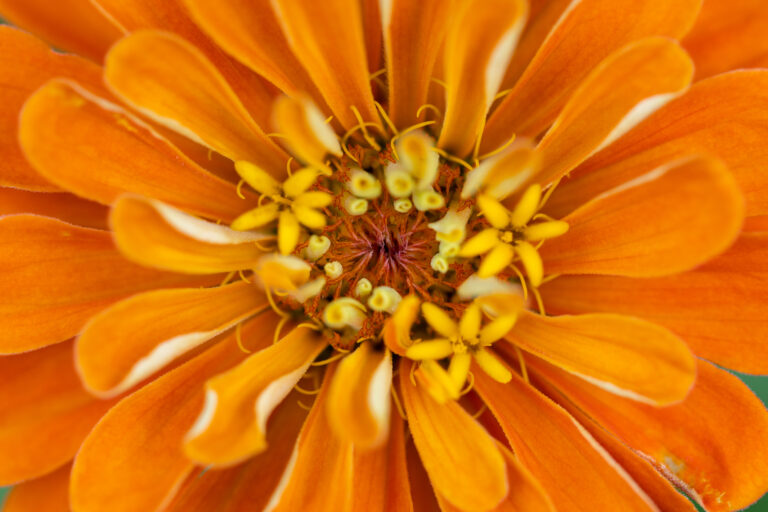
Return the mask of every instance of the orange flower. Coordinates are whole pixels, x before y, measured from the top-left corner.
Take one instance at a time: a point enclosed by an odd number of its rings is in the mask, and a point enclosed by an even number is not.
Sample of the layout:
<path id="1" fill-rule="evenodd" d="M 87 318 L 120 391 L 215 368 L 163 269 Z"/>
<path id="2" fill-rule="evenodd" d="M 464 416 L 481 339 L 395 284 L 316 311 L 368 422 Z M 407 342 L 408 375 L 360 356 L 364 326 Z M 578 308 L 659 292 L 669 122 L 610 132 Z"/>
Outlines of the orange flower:
<path id="1" fill-rule="evenodd" d="M 5 510 L 135 511 L 140 510 L 365 510 L 522 511 L 695 510 L 679 488 L 710 511 L 746 508 L 768 489 L 768 412 L 740 381 L 712 363 L 750 373 L 768 373 L 766 302 L 768 119 L 768 70 L 728 70 L 765 63 L 768 49 L 762 42 L 768 7 L 754 1 L 693 0 L 662 2 L 639 0 L 380 0 L 167 1 L 67 0 L 62 3 L 0 1 L 2 15 L 57 46 L 92 59 L 56 53 L 18 28 L 0 27 L 0 118 L 6 133 L 0 177 L 0 354 L 0 485 L 16 484 Z"/>

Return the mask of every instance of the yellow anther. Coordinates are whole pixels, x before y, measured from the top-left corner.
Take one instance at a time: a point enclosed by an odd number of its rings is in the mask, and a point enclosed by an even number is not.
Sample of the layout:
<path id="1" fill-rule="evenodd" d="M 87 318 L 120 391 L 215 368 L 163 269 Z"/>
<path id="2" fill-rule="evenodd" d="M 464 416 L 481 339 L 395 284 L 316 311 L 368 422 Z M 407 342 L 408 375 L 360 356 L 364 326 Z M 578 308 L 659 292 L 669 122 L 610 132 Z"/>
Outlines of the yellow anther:
<path id="1" fill-rule="evenodd" d="M 356 284 L 354 293 L 357 298 L 362 299 L 368 297 L 371 293 L 373 288 L 371 283 L 367 278 L 362 278 Z"/>
<path id="2" fill-rule="evenodd" d="M 499 238 L 500 241 L 506 243 L 506 244 L 510 244 L 515 240 L 515 236 L 514 232 L 509 231 L 505 231 L 500 233 Z"/>
<path id="3" fill-rule="evenodd" d="M 400 161 L 416 180 L 416 189 L 423 189 L 431 186 L 437 177 L 439 162 L 439 155 L 432 150 L 435 148 L 435 140 L 423 131 L 417 130 L 401 136 L 396 143 L 396 150 Z"/>
<path id="4" fill-rule="evenodd" d="M 473 237 L 463 244 L 459 253 L 460 256 L 466 258 L 472 257 L 484 254 L 494 248 L 499 242 L 499 234 L 498 230 L 491 228 L 484 230 Z"/>
<path id="5" fill-rule="evenodd" d="M 366 317 L 365 306 L 357 300 L 347 297 L 343 297 L 330 302 L 323 311 L 323 322 L 332 329 L 339 330 L 350 328 L 356 331 L 360 330 Z"/>
<path id="6" fill-rule="evenodd" d="M 563 221 L 549 221 L 527 226 L 524 231 L 525 238 L 532 241 L 545 240 L 557 237 L 562 235 L 568 231 L 569 227 L 568 223 Z"/>
<path id="7" fill-rule="evenodd" d="M 368 208 L 368 200 L 349 195 L 344 198 L 343 205 L 344 208 L 350 215 L 357 216 L 361 215 L 367 212 Z"/>
<path id="8" fill-rule="evenodd" d="M 331 279 L 335 279 L 341 276 L 343 272 L 343 267 L 341 263 L 337 261 L 332 261 L 325 264 L 323 268 L 326 275 Z"/>
<path id="9" fill-rule="evenodd" d="M 391 196 L 397 198 L 403 198 L 408 196 L 413 192 L 415 185 L 414 179 L 408 171 L 398 164 L 389 164 L 385 171 L 385 184 Z"/>
<path id="10" fill-rule="evenodd" d="M 534 287 L 538 287 L 541 283 L 543 276 L 543 263 L 536 249 L 530 244 L 526 242 L 519 242 L 515 247 L 515 251 L 520 259 L 527 274 L 530 284 Z"/>
<path id="11" fill-rule="evenodd" d="M 413 208 L 413 204 L 411 200 L 406 198 L 402 198 L 395 200 L 393 204 L 396 211 L 403 213 L 407 213 Z"/>
<path id="12" fill-rule="evenodd" d="M 239 176 L 255 190 L 261 194 L 266 195 L 274 195 L 280 193 L 280 184 L 268 173 L 259 167 L 247 161 L 235 161 L 235 169 Z"/>
<path id="13" fill-rule="evenodd" d="M 445 274 L 449 269 L 449 264 L 445 256 L 439 253 L 433 256 L 430 262 L 430 265 L 432 269 L 440 273 Z"/>
<path id="14" fill-rule="evenodd" d="M 384 286 L 374 288 L 367 302 L 368 305 L 373 311 L 384 312 L 391 314 L 395 311 L 402 299 L 401 295 L 393 288 Z"/>
<path id="15" fill-rule="evenodd" d="M 477 271 L 478 278 L 486 278 L 494 276 L 509 266 L 513 259 L 514 255 L 514 250 L 512 246 L 503 243 L 499 243 L 486 255 Z"/>
<path id="16" fill-rule="evenodd" d="M 413 203 L 416 209 L 420 211 L 425 211 L 439 209 L 445 206 L 445 198 L 440 194 L 431 189 L 427 189 L 425 190 L 420 190 L 414 193 L 413 198 Z"/>
<path id="17" fill-rule="evenodd" d="M 331 243 L 330 239 L 325 236 L 310 235 L 307 246 L 304 250 L 304 257 L 310 261 L 315 261 L 320 258 L 329 250 Z"/>
<path id="18" fill-rule="evenodd" d="M 351 172 L 350 181 L 346 184 L 348 190 L 356 197 L 367 199 L 374 199 L 380 196 L 382 191 L 381 182 L 373 175 L 361 169 L 355 169 Z"/>
<path id="19" fill-rule="evenodd" d="M 510 218 L 511 224 L 517 227 L 523 227 L 529 222 L 538 209 L 541 196 L 541 186 L 537 184 L 533 184 L 527 189 L 522 196 L 515 207 Z"/>
<path id="20" fill-rule="evenodd" d="M 441 242 L 461 243 L 465 239 L 466 233 L 466 224 L 472 211 L 468 207 L 461 212 L 457 212 L 455 207 L 451 207 L 444 217 L 438 221 L 428 224 L 429 227 L 436 232 L 436 239 Z"/>

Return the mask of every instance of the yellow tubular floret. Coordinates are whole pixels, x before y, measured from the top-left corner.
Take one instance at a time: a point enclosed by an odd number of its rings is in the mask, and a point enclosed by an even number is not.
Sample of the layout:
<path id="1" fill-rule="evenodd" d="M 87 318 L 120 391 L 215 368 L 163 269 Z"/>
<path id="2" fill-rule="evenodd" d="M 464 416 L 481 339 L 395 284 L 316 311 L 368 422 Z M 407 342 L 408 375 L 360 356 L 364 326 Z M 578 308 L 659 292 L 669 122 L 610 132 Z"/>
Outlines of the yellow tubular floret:
<path id="1" fill-rule="evenodd" d="M 381 182 L 373 175 L 361 169 L 354 169 L 351 173 L 350 180 L 346 185 L 350 193 L 357 197 L 367 199 L 374 199 L 380 196 L 382 191 Z"/>
<path id="2" fill-rule="evenodd" d="M 445 274 L 449 269 L 449 263 L 445 256 L 439 253 L 433 256 L 430 261 L 430 267 L 434 270 L 440 273 Z"/>
<path id="3" fill-rule="evenodd" d="M 329 250 L 331 243 L 330 239 L 328 237 L 324 236 L 311 235 L 308 240 L 308 244 L 304 251 L 304 257 L 310 261 L 315 261 L 324 255 Z"/>
<path id="4" fill-rule="evenodd" d="M 382 286 L 374 288 L 367 302 L 368 305 L 372 310 L 380 312 L 393 313 L 396 309 L 402 299 L 401 295 L 393 288 L 386 286 Z"/>
<path id="5" fill-rule="evenodd" d="M 411 200 L 406 198 L 401 198 L 394 201 L 394 206 L 395 210 L 401 213 L 407 213 L 413 208 L 413 204 Z"/>
<path id="6" fill-rule="evenodd" d="M 350 328 L 356 331 L 360 329 L 366 317 L 366 310 L 364 305 L 355 299 L 344 297 L 330 302 L 323 311 L 323 322 L 332 329 L 341 330 L 341 329 Z"/>
<path id="7" fill-rule="evenodd" d="M 424 211 L 439 209 L 445 206 L 445 198 L 440 194 L 430 189 L 420 190 L 414 193 L 413 198 L 413 203 L 417 210 Z"/>
<path id="8" fill-rule="evenodd" d="M 396 198 L 404 198 L 410 196 L 414 189 L 415 185 L 414 179 L 409 172 L 398 164 L 389 164 L 386 168 L 384 176 L 385 184 L 390 195 Z"/>

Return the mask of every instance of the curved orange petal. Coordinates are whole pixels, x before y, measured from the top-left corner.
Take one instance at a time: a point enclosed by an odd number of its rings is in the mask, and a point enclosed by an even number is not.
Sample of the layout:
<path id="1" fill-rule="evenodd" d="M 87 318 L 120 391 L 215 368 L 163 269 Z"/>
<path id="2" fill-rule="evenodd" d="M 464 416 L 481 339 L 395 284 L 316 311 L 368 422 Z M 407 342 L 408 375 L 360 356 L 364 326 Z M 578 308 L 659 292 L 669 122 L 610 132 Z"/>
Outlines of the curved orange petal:
<path id="1" fill-rule="evenodd" d="M 572 94 L 555 121 L 537 147 L 537 151 L 541 156 L 541 171 L 532 179 L 539 183 L 546 184 L 561 178 L 601 147 L 608 145 L 665 103 L 687 88 L 693 75 L 693 62 L 674 40 L 658 37 L 651 37 L 629 44 L 609 56 L 592 71 Z"/>
<path id="2" fill-rule="evenodd" d="M 578 314 L 592 312 L 609 312 L 638 316 L 668 328 L 685 340 L 695 354 L 723 366 L 747 373 L 768 374 L 768 347 L 764 340 L 768 338 L 768 326 L 765 320 L 768 316 L 768 233 L 752 233 L 744 235 L 723 255 L 692 271 L 673 276 L 651 279 L 640 279 L 606 276 L 562 276 L 543 285 L 540 291 L 549 312 Z"/>
<path id="3" fill-rule="evenodd" d="M 156 122 L 211 148 L 232 160 L 247 160 L 279 176 L 283 176 L 288 156 L 262 130 L 250 116 L 217 68 L 194 45 L 171 33 L 154 30 L 142 30 L 126 36 L 111 48 L 105 60 L 104 76 L 107 84 L 116 95 Z"/>
<path id="4" fill-rule="evenodd" d="M 475 371 L 475 388 L 487 404 L 501 426 L 517 458 L 545 488 L 557 510 L 592 512 L 599 510 L 644 511 L 655 510 L 649 499 L 631 478 L 579 424 L 561 408 L 539 393 L 515 374 L 509 384 L 498 383 L 480 371 Z"/>
<path id="5" fill-rule="evenodd" d="M 443 47 L 443 78 L 446 84 L 446 99 L 445 114 L 437 145 L 460 158 L 470 153 L 483 128 L 486 114 L 492 103 L 501 83 L 506 65 L 512 55 L 527 18 L 527 2 L 523 0 L 485 0 L 481 2 L 457 2 L 450 18 Z"/>
<path id="6" fill-rule="evenodd" d="M 417 123 L 416 112 L 426 101 L 433 69 L 440 50 L 452 4 L 443 0 L 394 0 L 387 2 L 381 2 L 384 42 L 389 90 L 388 113 L 395 126 L 401 129 Z"/>
<path id="7" fill-rule="evenodd" d="M 592 157 L 572 172 L 570 178 L 559 186 L 546 206 L 546 212 L 557 217 L 563 216 L 599 194 L 679 158 L 682 154 L 707 154 L 716 156 L 723 160 L 738 182 L 745 196 L 748 216 L 768 213 L 768 173 L 764 172 L 768 165 L 768 146 L 764 142 L 768 136 L 768 70 L 734 72 L 710 78 L 694 84 L 687 93 L 664 106 L 624 136 Z"/>
<path id="8" fill-rule="evenodd" d="M 0 101 L 4 107 L 0 110 L 0 133 L 6 134 L 0 140 L 0 152 L 3 156 L 0 166 L 0 184 L 34 191 L 54 191 L 59 189 L 34 170 L 25 159 L 15 135 L 18 128 L 19 112 L 27 98 L 45 82 L 57 76 L 72 78 L 96 90 L 101 90 L 101 68 L 79 57 L 52 52 L 45 44 L 21 30 L 6 26 L 0 26 Z"/>
<path id="9" fill-rule="evenodd" d="M 639 454 L 598 423 L 568 399 L 555 387 L 548 381 L 536 373 L 536 368 L 533 363 L 546 364 L 528 357 L 526 361 L 529 377 L 536 387 L 564 409 L 590 433 L 656 504 L 661 512 L 694 512 L 696 508 L 691 501 L 646 458 Z"/>
<path id="10" fill-rule="evenodd" d="M 13 353 L 26 351 L 63 341 L 79 333 L 89 317 L 116 301 L 134 293 L 157 287 L 192 286 L 209 284 L 210 278 L 203 279 L 160 272 L 140 267 L 126 260 L 115 248 L 109 232 L 79 227 L 54 219 L 31 215 L 14 215 L 0 218 L 0 294 L 3 298 L 0 302 L 0 353 Z"/>
<path id="11" fill-rule="evenodd" d="M 626 316 L 606 314 L 589 314 L 574 316 L 547 317 L 529 313 L 522 313 L 507 339 L 525 350 L 614 393 L 644 402 L 662 405 L 677 402 L 685 398 L 693 385 L 696 377 L 695 358 L 683 341 L 665 329 L 649 322 Z"/>
<path id="12" fill-rule="evenodd" d="M 265 296 L 252 285 L 242 282 L 214 288 L 191 288 L 151 291 L 135 295 L 112 306 L 91 318 L 78 338 L 76 345 L 76 366 L 85 386 L 96 395 L 114 396 L 132 387 L 184 354 L 218 335 L 235 324 L 269 308 Z"/>
<path id="13" fill-rule="evenodd" d="M 145 386 L 121 401 L 105 415 L 83 443 L 73 465 L 71 489 L 71 504 L 73 509 L 82 512 L 130 512 L 161 509 L 174 495 L 195 466 L 182 452 L 182 443 L 185 433 L 193 423 L 204 401 L 204 380 L 230 368 L 245 357 L 233 334 L 208 350 Z M 244 325 L 243 334 L 247 346 L 263 340 L 260 331 L 273 329 L 276 323 L 273 315 L 263 315 Z"/>
<path id="14" fill-rule="evenodd" d="M 183 0 L 195 22 L 214 39 L 219 46 L 254 71 L 270 81 L 287 94 L 310 93 L 316 101 L 321 98 L 309 76 L 291 50 L 282 32 L 269 0 L 224 0 L 213 3 L 205 0 Z"/>
<path id="15" fill-rule="evenodd" d="M 512 88 L 530 63 L 534 56 L 541 46 L 543 42 L 571 2 L 571 0 L 529 0 L 529 20 L 521 36 L 520 41 L 511 59 L 504 76 L 501 87 L 502 90 L 508 90 Z"/>
<path id="16" fill-rule="evenodd" d="M 65 0 L 61 2 L 51 2 L 47 0 L 26 0 L 22 2 L 11 0 L 0 0 L 0 17 L 13 24 L 35 34 L 54 46 L 89 58 L 95 61 L 100 61 L 110 45 L 120 37 L 120 32 L 109 20 L 105 18 L 89 0 Z"/>
<path id="17" fill-rule="evenodd" d="M 571 5 L 549 34 L 515 86 L 490 117 L 483 135 L 481 154 L 503 145 L 512 135 L 536 136 L 552 123 L 573 92 L 593 68 L 607 56 L 628 43 L 653 35 L 679 37 L 689 29 L 699 11 L 701 0 L 682 0 L 672 3 L 653 0 L 583 0 Z"/>
<path id="18" fill-rule="evenodd" d="M 414 386 L 409 377 L 411 363 L 403 359 L 400 368 L 400 387 L 411 433 L 422 461 L 436 492 L 456 507 L 466 510 L 489 510 L 498 505 L 507 496 L 509 488 L 505 461 L 493 439 L 482 426 L 473 419 L 460 405 L 453 401 L 440 404 L 429 395 L 421 379 Z"/>
<path id="19" fill-rule="evenodd" d="M 388 350 L 374 351 L 370 343 L 363 343 L 350 355 L 343 358 L 336 371 L 329 391 L 328 402 L 328 420 L 335 434 L 343 441 L 350 442 L 360 449 L 371 449 L 386 441 L 389 429 L 390 405 L 390 391 L 392 375 L 392 360 Z"/>
<path id="20" fill-rule="evenodd" d="M 252 268 L 263 253 L 253 242 L 258 239 L 234 239 L 234 233 L 253 234 L 246 232 L 235 232 L 226 227 L 209 223 L 211 227 L 232 232 L 232 240 L 228 242 L 206 240 L 181 230 L 164 216 L 162 210 L 158 210 L 157 203 L 136 197 L 124 196 L 117 200 L 110 213 L 110 221 L 116 245 L 127 258 L 145 266 L 191 274 L 210 274 Z"/>
<path id="21" fill-rule="evenodd" d="M 69 495 L 68 490 L 71 465 L 67 464 L 57 470 L 39 478 L 21 483 L 12 488 L 5 501 L 3 512 L 69 512 Z"/>
<path id="22" fill-rule="evenodd" d="M 737 510 L 746 507 L 763 495 L 768 487 L 768 445 L 763 441 L 768 433 L 768 411 L 758 398 L 736 377 L 705 362 L 699 361 L 697 382 L 688 398 L 680 404 L 663 408 L 652 407 L 624 399 L 597 389 L 552 367 L 537 364 L 537 369 L 567 395 L 575 404 L 634 449 L 655 461 L 666 474 L 678 483 L 684 483 L 698 493 L 708 510 Z"/>
<path id="23" fill-rule="evenodd" d="M 373 102 L 366 53 L 362 22 L 361 6 L 358 0 L 326 0 L 322 2 L 311 0 L 273 0 L 272 4 L 280 24 L 291 48 L 318 88 L 343 128 L 349 129 L 360 124 L 350 107 L 354 106 L 358 109 L 364 121 L 381 124 Z"/>
<path id="24" fill-rule="evenodd" d="M 768 66 L 768 40 L 765 36 L 768 25 L 768 4 L 762 0 L 741 0 L 737 3 L 726 0 L 706 0 L 694 26 L 681 42 L 693 57 L 696 65 L 696 78 L 701 79 L 735 69 Z"/>
<path id="25" fill-rule="evenodd" d="M 295 445 L 292 458 L 282 476 L 280 483 L 271 497 L 264 512 L 293 512 L 299 510 L 310 510 L 314 512 L 335 512 L 340 511 L 351 512 L 352 491 L 354 475 L 353 466 L 353 450 L 350 444 L 341 442 L 333 433 L 327 420 L 326 403 L 333 371 L 329 369 L 326 373 L 320 390 Z"/>
<path id="26" fill-rule="evenodd" d="M 27 213 L 56 218 L 63 221 L 85 227 L 100 229 L 106 229 L 108 209 L 104 206 L 78 197 L 68 193 L 41 193 L 22 190 L 15 188 L 0 187 L 0 215 Z"/>
<path id="27" fill-rule="evenodd" d="M 234 185 L 207 172 L 182 154 L 155 131 L 118 106 L 92 95 L 72 82 L 52 81 L 44 86 L 28 99 L 21 114 L 19 134 L 24 153 L 35 169 L 51 181 L 81 196 L 108 205 L 124 192 L 132 192 L 163 200 L 192 212 L 229 222 L 242 212 L 244 206 L 238 201 Z"/>
<path id="28" fill-rule="evenodd" d="M 238 366 L 207 381 L 205 386 L 206 399 L 197 421 L 187 434 L 184 446 L 186 454 L 192 459 L 206 465 L 231 465 L 263 451 L 266 447 L 267 422 L 272 412 L 304 375 L 310 364 L 328 343 L 310 328 L 296 328 L 276 343 L 250 356 Z M 271 341 L 272 331 L 265 331 L 261 334 L 266 341 Z"/>
<path id="29" fill-rule="evenodd" d="M 224 469 L 206 468 L 190 474 L 166 510 L 170 512 L 188 512 L 193 510 L 225 512 L 248 512 L 262 509 L 266 506 L 271 494 L 278 484 L 292 454 L 297 437 L 308 413 L 299 405 L 300 395 L 293 393 L 278 407 L 270 421 L 270 428 L 267 434 L 268 450 L 235 467 Z"/>
<path id="30" fill-rule="evenodd" d="M 703 263 L 727 249 L 736 239 L 743 223 L 744 205 L 740 190 L 727 168 L 719 161 L 708 158 L 690 158 L 660 168 L 597 197 L 562 219 L 571 226 L 566 234 L 546 242 L 539 251 L 544 263 L 545 271 L 550 274 L 605 274 L 638 277 L 658 277 L 685 271 Z"/>
<path id="31" fill-rule="evenodd" d="M 94 398 L 83 389 L 72 365 L 72 342 L 67 342 L 18 355 L 0 357 L 0 407 L 3 412 L 0 429 L 0 485 L 7 485 L 43 475 L 65 464 L 74 456 L 83 440 L 102 415 L 115 401 L 102 401 Z"/>
<path id="32" fill-rule="evenodd" d="M 193 21 L 182 4 L 184 0 L 164 0 L 160 2 L 153 0 L 98 0 L 97 3 L 100 10 L 127 34 L 142 29 L 157 29 L 175 33 L 196 46 L 219 70 L 254 119 L 263 127 L 268 126 L 270 106 L 279 91 L 264 79 L 243 65 L 226 55 L 223 50 L 207 37 Z"/>

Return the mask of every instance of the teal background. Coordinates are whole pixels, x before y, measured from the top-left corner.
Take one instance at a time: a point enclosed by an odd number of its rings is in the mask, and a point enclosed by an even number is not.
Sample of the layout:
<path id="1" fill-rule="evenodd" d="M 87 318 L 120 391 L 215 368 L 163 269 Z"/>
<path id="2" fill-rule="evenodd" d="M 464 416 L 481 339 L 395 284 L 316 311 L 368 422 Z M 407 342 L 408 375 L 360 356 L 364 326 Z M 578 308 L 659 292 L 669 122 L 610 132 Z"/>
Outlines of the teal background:
<path id="1" fill-rule="evenodd" d="M 768 404 L 768 376 L 764 377 L 759 377 L 744 375 L 739 375 L 755 392 L 761 399 L 763 403 Z M 750 512 L 768 512 L 768 497 L 766 497 L 747 509 Z M 0 505 L 3 503 L 8 490 L 7 488 L 0 488 Z M 746 424 L 744 428 L 749 428 Z"/>

